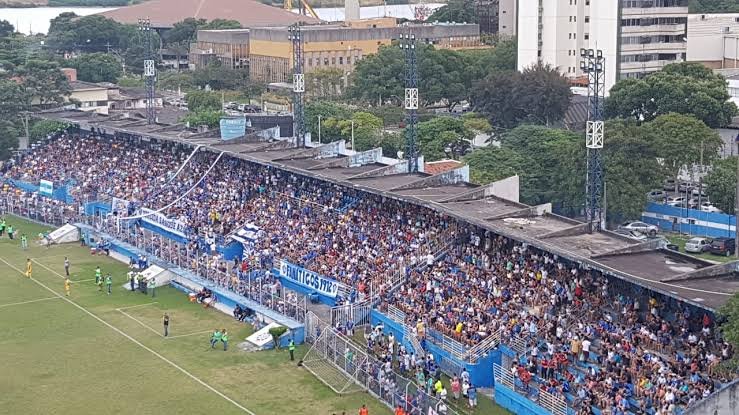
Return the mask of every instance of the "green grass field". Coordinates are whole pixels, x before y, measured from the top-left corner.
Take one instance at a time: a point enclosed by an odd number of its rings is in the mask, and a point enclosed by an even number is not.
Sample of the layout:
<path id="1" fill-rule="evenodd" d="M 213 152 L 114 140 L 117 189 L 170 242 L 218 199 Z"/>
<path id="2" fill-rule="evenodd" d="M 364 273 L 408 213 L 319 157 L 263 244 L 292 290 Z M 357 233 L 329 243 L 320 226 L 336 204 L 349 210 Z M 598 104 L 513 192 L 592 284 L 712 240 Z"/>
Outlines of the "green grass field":
<path id="1" fill-rule="evenodd" d="M 337 395 L 289 359 L 286 351 L 243 352 L 235 346 L 251 333 L 250 326 L 238 322 L 226 315 L 189 302 L 184 293 L 171 288 L 157 289 L 156 298 L 124 290 L 126 266 L 110 258 L 90 255 L 87 249 L 75 245 L 55 246 L 48 249 L 31 242 L 28 250 L 22 250 L 18 239 L 11 241 L 6 236 L 0 239 L 0 341 L 0 413 L 17 414 L 265 414 L 355 414 L 363 403 L 367 403 L 371 414 L 390 414 L 390 410 L 367 394 Z M 208 332 L 215 328 L 227 328 L 230 334 L 229 351 L 210 349 Z M 112 296 L 99 292 L 94 283 L 94 268 L 100 265 L 104 274 L 110 272 L 114 280 Z M 36 235 L 45 228 L 15 217 L 8 217 L 8 223 L 27 235 Z M 70 258 L 72 287 L 70 298 L 64 296 L 64 255 Z M 163 338 L 161 321 L 164 311 L 170 315 L 170 338 Z M 33 275 L 30 279 L 23 275 L 27 258 L 33 258 Z M 297 358 L 305 353 L 307 348 L 300 346 Z"/>

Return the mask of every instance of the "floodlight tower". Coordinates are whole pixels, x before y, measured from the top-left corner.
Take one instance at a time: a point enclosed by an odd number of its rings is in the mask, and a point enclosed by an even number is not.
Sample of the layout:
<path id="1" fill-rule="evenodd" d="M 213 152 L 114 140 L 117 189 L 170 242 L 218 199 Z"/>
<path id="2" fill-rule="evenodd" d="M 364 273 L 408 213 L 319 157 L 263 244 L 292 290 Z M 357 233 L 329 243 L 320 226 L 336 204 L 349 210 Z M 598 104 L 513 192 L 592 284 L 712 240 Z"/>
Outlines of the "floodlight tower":
<path id="1" fill-rule="evenodd" d="M 417 123 L 418 119 L 417 113 L 419 105 L 418 82 L 418 74 L 416 48 L 416 41 L 415 34 L 400 34 L 400 47 L 405 53 L 405 93 L 404 106 L 406 113 L 406 125 L 405 129 L 406 151 L 406 156 L 409 172 L 413 173 L 418 172 Z"/>
<path id="2" fill-rule="evenodd" d="M 304 103 L 305 81 L 303 70 L 303 38 L 300 24 L 296 23 L 287 28 L 289 33 L 288 37 L 292 45 L 293 69 L 293 103 L 294 131 L 297 147 L 305 147 L 305 141 L 306 129 L 304 115 Z"/>
<path id="3" fill-rule="evenodd" d="M 156 112 L 154 102 L 155 91 L 156 73 L 155 61 L 152 44 L 152 32 L 150 19 L 138 19 L 138 27 L 141 32 L 145 50 L 144 69 L 143 73 L 145 80 L 146 98 L 146 115 L 148 124 L 154 124 L 156 121 Z"/>
<path id="4" fill-rule="evenodd" d="M 604 185 L 602 151 L 604 142 L 604 127 L 603 106 L 605 98 L 605 89 L 604 58 L 602 50 L 581 49 L 581 57 L 580 68 L 588 77 L 588 118 L 586 129 L 587 168 L 586 185 L 586 219 L 590 225 L 590 233 L 605 228 L 605 213 L 603 204 L 604 196 Z"/>

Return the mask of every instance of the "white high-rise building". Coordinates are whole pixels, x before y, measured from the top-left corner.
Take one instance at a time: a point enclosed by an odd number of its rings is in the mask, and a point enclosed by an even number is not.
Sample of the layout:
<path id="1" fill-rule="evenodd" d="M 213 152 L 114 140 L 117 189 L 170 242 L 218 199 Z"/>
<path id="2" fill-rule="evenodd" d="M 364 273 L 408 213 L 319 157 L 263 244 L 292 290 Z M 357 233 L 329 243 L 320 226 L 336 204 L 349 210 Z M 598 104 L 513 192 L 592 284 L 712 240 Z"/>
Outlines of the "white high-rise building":
<path id="1" fill-rule="evenodd" d="M 519 0 L 518 15 L 518 69 L 540 62 L 556 66 L 566 77 L 577 78 L 584 76 L 580 69 L 580 49 L 601 49 L 606 59 L 606 87 L 607 91 L 619 78 L 640 77 L 659 70 L 667 64 L 686 60 L 686 38 L 688 7 L 688 0 Z"/>

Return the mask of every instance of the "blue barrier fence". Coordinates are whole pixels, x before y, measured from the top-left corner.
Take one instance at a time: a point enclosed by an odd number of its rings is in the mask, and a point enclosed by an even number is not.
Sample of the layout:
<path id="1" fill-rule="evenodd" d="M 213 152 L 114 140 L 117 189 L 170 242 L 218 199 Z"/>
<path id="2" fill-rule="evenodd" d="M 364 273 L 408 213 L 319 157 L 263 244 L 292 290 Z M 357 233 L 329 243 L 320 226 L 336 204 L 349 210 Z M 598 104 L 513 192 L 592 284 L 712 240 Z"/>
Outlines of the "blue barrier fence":
<path id="1" fill-rule="evenodd" d="M 646 209 L 642 214 L 642 220 L 647 223 L 658 226 L 662 231 L 676 232 L 693 235 L 713 237 L 727 237 L 734 238 L 736 226 L 735 216 L 719 213 L 711 213 L 693 209 L 687 209 L 656 203 L 648 203 Z"/>
<path id="2" fill-rule="evenodd" d="M 475 363 L 474 364 L 465 362 L 455 357 L 448 351 L 429 341 L 425 341 L 424 346 L 427 353 L 431 353 L 434 357 L 435 362 L 444 370 L 445 368 L 459 368 L 461 373 L 461 368 L 465 368 L 470 375 L 470 381 L 477 387 L 490 388 L 494 386 L 493 365 L 496 364 L 501 365 L 502 353 L 497 349 L 493 349 Z M 413 349 L 411 342 L 406 338 L 402 325 L 377 310 L 372 310 L 371 315 L 371 324 L 375 326 L 379 324 L 383 325 L 385 334 L 392 333 L 396 340 L 408 349 Z M 456 373 L 447 373 L 447 375 L 453 375 Z"/>
<path id="3" fill-rule="evenodd" d="M 67 186 L 58 186 L 55 182 L 54 187 L 50 198 L 68 203 L 72 203 L 74 201 L 71 195 L 69 194 Z M 28 182 L 19 180 L 9 179 L 9 182 L 15 187 L 20 189 L 24 191 L 35 193 L 39 191 L 40 185 Z"/>

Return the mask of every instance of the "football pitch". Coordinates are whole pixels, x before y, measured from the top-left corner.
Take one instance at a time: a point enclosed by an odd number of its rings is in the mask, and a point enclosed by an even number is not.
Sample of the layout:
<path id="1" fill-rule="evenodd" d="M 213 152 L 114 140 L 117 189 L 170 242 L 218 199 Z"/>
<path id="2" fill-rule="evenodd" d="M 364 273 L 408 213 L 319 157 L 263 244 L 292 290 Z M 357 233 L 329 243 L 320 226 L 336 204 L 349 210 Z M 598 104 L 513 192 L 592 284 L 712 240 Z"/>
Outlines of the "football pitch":
<path id="1" fill-rule="evenodd" d="M 75 244 L 44 248 L 35 243 L 35 235 L 46 228 L 13 216 L 6 216 L 17 232 L 16 240 L 0 237 L 0 347 L 0 413 L 47 414 L 317 414 L 356 414 L 363 403 L 369 406 L 371 414 L 391 414 L 389 409 L 366 393 L 338 396 L 295 363 L 308 349 L 304 346 L 298 346 L 295 362 L 290 362 L 287 351 L 244 352 L 237 347 L 252 331 L 251 327 L 220 312 L 189 302 L 185 294 L 173 288 L 157 288 L 155 297 L 125 290 L 127 266 L 108 257 L 91 255 L 88 249 Z M 228 352 L 220 344 L 211 350 L 208 337 L 215 328 L 227 328 L 230 339 Z M 96 265 L 113 277 L 112 295 L 98 289 L 94 280 Z M 64 290 L 64 256 L 70 259 L 71 295 L 67 297 Z M 170 337 L 163 337 L 162 317 L 165 312 L 170 316 Z M 29 235 L 29 249 L 21 250 L 20 233 Z M 25 276 L 27 257 L 32 259 L 32 279 Z"/>

